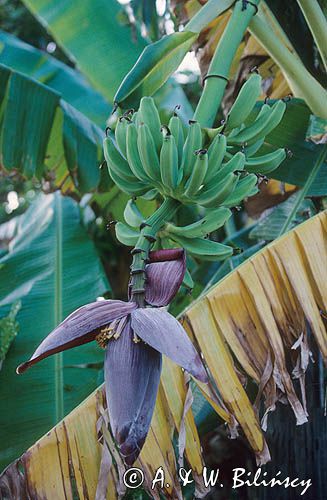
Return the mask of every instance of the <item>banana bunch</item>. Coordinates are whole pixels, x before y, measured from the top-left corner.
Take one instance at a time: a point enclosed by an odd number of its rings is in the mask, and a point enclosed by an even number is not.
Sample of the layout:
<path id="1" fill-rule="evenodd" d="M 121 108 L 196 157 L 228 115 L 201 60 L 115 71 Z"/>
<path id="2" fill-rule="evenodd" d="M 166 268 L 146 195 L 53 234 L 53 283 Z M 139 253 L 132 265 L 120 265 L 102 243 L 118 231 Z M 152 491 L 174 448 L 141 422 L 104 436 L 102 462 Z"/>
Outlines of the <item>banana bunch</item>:
<path id="1" fill-rule="evenodd" d="M 158 235 L 158 242 L 160 247 L 165 248 L 171 248 L 177 245 L 182 246 L 192 255 L 203 260 L 222 260 L 232 255 L 235 251 L 232 247 L 210 240 L 206 238 L 208 234 L 222 227 L 231 215 L 231 211 L 227 208 L 223 207 L 207 211 L 204 217 L 197 221 L 189 225 L 182 227 L 177 226 L 171 223 L 167 223 Z M 145 220 L 138 208 L 134 200 L 132 199 L 127 202 L 124 212 L 124 218 L 127 223 L 118 222 L 115 227 L 117 239 L 126 246 L 135 246 L 140 235 L 140 227 Z M 190 277 L 185 278 L 190 281 Z"/>
<path id="2" fill-rule="evenodd" d="M 257 153 L 263 145 L 266 137 L 281 121 L 286 105 L 280 100 L 271 105 L 265 102 L 256 114 L 255 105 L 261 93 L 261 76 L 254 73 L 247 80 L 230 110 L 223 126 L 218 129 L 202 129 L 199 123 L 191 120 L 187 127 L 175 112 L 167 125 L 162 125 L 154 100 L 150 97 L 142 97 L 138 111 L 128 110 L 118 119 L 114 133 L 110 133 L 104 140 L 104 154 L 110 176 L 119 188 L 133 197 L 142 197 L 146 199 L 153 199 L 158 195 L 174 198 L 182 204 L 200 206 L 204 217 L 187 226 L 178 227 L 171 223 L 165 225 L 158 238 L 167 245 L 181 245 L 193 255 L 209 260 L 226 258 L 234 252 L 232 248 L 205 238 L 208 234 L 220 228 L 231 214 L 229 208 L 239 205 L 245 198 L 254 195 L 257 191 L 257 174 L 268 175 L 279 166 L 286 156 L 285 149 L 280 149 L 261 155 Z M 118 240 L 127 245 L 134 246 L 139 238 L 141 225 L 144 219 L 133 200 L 128 201 L 124 215 L 126 223 L 119 222 L 116 226 L 116 233 Z"/>
<path id="3" fill-rule="evenodd" d="M 131 195 L 152 199 L 158 194 L 175 198 L 184 204 L 197 204 L 209 209 L 221 206 L 232 206 L 255 192 L 255 174 L 268 174 L 278 167 L 286 156 L 284 149 L 278 149 L 268 154 L 256 156 L 257 151 L 262 147 L 265 137 L 281 122 L 285 109 L 285 103 L 281 100 L 276 102 L 271 106 L 265 102 L 255 117 L 251 119 L 256 102 L 261 92 L 261 76 L 253 73 L 243 86 L 227 117 L 223 133 L 212 134 L 208 140 L 208 135 L 198 122 L 190 121 L 187 128 L 175 113 L 167 125 L 161 125 L 159 114 L 153 99 L 149 97 L 142 97 L 138 111 L 129 110 L 118 119 L 114 135 L 106 137 L 104 141 L 104 152 L 109 172 L 113 180 L 121 190 Z"/>

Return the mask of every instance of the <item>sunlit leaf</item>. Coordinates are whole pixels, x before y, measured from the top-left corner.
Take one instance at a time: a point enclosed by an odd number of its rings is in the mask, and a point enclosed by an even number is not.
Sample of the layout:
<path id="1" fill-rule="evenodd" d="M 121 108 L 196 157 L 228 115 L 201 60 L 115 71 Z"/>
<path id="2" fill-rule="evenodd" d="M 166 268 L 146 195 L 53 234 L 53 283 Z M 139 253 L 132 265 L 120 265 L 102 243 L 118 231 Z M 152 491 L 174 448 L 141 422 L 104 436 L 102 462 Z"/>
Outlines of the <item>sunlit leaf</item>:
<path id="1" fill-rule="evenodd" d="M 111 103 L 119 84 L 126 73 L 135 62 L 146 43 L 139 34 L 137 29 L 130 24 L 123 23 L 119 16 L 122 8 L 116 0 L 77 0 L 68 3 L 64 0 L 56 0 L 55 4 L 52 0 L 24 0 L 24 4 L 47 28 L 60 47 L 76 62 L 77 66 L 97 90 Z"/>
<path id="2" fill-rule="evenodd" d="M 57 59 L 44 52 L 33 47 L 20 40 L 11 34 L 0 31 L 0 62 L 14 70 L 22 73 L 44 84 L 59 93 L 63 99 L 73 106 L 98 125 L 104 128 L 106 120 L 109 115 L 111 108 L 109 104 L 99 93 L 92 89 L 84 77 L 76 70 L 64 64 Z"/>

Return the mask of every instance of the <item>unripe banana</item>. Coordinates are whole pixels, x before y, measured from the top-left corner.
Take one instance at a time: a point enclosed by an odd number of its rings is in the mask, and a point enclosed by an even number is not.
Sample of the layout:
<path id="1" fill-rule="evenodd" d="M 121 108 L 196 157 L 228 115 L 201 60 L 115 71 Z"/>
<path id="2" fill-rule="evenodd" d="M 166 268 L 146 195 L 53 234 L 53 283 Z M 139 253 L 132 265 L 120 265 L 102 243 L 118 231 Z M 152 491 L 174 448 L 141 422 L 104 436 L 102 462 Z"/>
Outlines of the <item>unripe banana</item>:
<path id="1" fill-rule="evenodd" d="M 203 260 L 220 260 L 225 259 L 233 255 L 233 249 L 229 246 L 206 239 L 198 238 L 187 238 L 180 236 L 174 235 L 170 237 L 189 252 L 194 255 Z"/>
<path id="2" fill-rule="evenodd" d="M 235 128 L 240 126 L 247 118 L 254 107 L 261 93 L 261 83 L 262 79 L 260 75 L 254 72 L 249 78 L 243 85 L 238 95 L 229 112 L 227 119 L 227 124 L 226 129 L 231 130 Z"/>
<path id="3" fill-rule="evenodd" d="M 141 196 L 148 192 L 149 187 L 140 181 L 136 180 L 134 176 L 133 182 L 127 180 L 123 178 L 114 171 L 112 169 L 108 163 L 108 171 L 111 177 L 114 182 L 119 188 L 119 189 L 128 194 L 135 196 Z"/>
<path id="4" fill-rule="evenodd" d="M 119 118 L 116 125 L 115 134 L 115 139 L 119 149 L 122 155 L 126 158 L 126 143 L 127 129 L 130 123 L 130 122 L 129 118 L 128 118 L 123 115 L 123 116 Z"/>
<path id="5" fill-rule="evenodd" d="M 150 130 L 147 124 L 143 123 L 138 127 L 138 149 L 144 170 L 149 177 L 154 181 L 160 181 L 160 170 L 159 159 L 154 141 Z"/>
<path id="6" fill-rule="evenodd" d="M 235 187 L 239 178 L 231 172 L 223 179 L 217 184 L 212 182 L 213 185 L 205 190 L 195 197 L 193 199 L 199 204 L 205 207 L 212 208 L 216 208 L 220 205 L 225 205 L 224 201 L 231 194 Z"/>
<path id="7" fill-rule="evenodd" d="M 228 137 L 228 144 L 234 145 L 251 144 L 257 141 L 266 135 L 266 130 L 268 126 L 272 113 L 272 108 L 268 104 L 264 104 L 258 114 L 258 115 L 253 123 L 247 127 L 242 128 L 242 130 L 236 133 L 230 134 Z"/>
<path id="8" fill-rule="evenodd" d="M 110 137 L 106 137 L 103 142 L 104 156 L 109 169 L 121 178 L 131 183 L 137 180 L 130 168 L 128 163 L 123 157 L 117 149 Z"/>
<path id="9" fill-rule="evenodd" d="M 157 152 L 159 153 L 162 143 L 161 125 L 160 118 L 157 108 L 154 101 L 152 97 L 143 97 L 140 102 L 140 106 L 138 112 L 138 124 L 144 123 L 148 126 L 152 135 Z"/>
<path id="10" fill-rule="evenodd" d="M 255 194 L 259 191 L 256 186 L 258 181 L 256 175 L 250 174 L 239 180 L 236 187 L 229 197 L 224 201 L 224 206 L 229 207 L 233 207 L 238 205 L 242 201 L 246 198 Z"/>
<path id="11" fill-rule="evenodd" d="M 251 173 L 259 173 L 264 175 L 269 173 L 276 169 L 282 162 L 286 157 L 286 153 L 284 149 L 280 148 L 268 154 L 256 157 L 250 158 L 245 162 L 246 170 Z"/>
<path id="12" fill-rule="evenodd" d="M 262 138 L 260 139 L 251 145 L 247 146 L 246 144 L 243 151 L 246 157 L 247 158 L 248 158 L 254 155 L 260 149 L 264 142 L 264 138 Z"/>
<path id="13" fill-rule="evenodd" d="M 139 228 L 142 223 L 143 221 L 144 223 L 144 218 L 142 214 L 138 208 L 134 200 L 130 199 L 127 203 L 124 210 L 124 218 L 127 224 L 133 228 Z"/>
<path id="14" fill-rule="evenodd" d="M 245 155 L 241 152 L 240 151 L 235 154 L 232 157 L 229 161 L 223 164 L 218 172 L 217 178 L 220 179 L 220 178 L 224 178 L 227 174 L 242 170 L 244 169 L 245 162 L 246 160 Z"/>
<path id="15" fill-rule="evenodd" d="M 162 132 L 164 137 L 163 142 L 160 153 L 160 167 L 161 179 L 164 187 L 167 188 L 168 193 L 171 193 L 177 187 L 179 174 L 178 165 L 178 152 L 174 136 L 170 133 L 170 129 L 166 127 L 162 127 Z"/>
<path id="16" fill-rule="evenodd" d="M 286 109 L 286 103 L 282 100 L 277 100 L 279 101 L 275 102 L 271 109 L 272 109 L 270 119 L 266 128 L 265 131 L 264 135 L 267 136 L 271 131 L 275 129 L 282 119 L 284 115 L 284 113 Z"/>
<path id="17" fill-rule="evenodd" d="M 166 225 L 165 230 L 169 233 L 190 238 L 203 237 L 212 232 L 223 226 L 228 219 L 231 215 L 231 211 L 227 208 L 223 207 L 219 207 L 218 209 L 212 210 L 203 218 L 197 221 L 192 224 L 182 227 L 174 226 L 176 225 L 170 223 Z"/>
<path id="18" fill-rule="evenodd" d="M 115 225 L 115 228 L 116 236 L 119 241 L 125 245 L 130 246 L 135 246 L 137 242 L 140 235 L 140 233 L 139 233 L 123 223 L 119 222 Z"/>
<path id="19" fill-rule="evenodd" d="M 148 183 L 150 179 L 148 175 L 144 171 L 138 148 L 138 144 L 137 143 L 138 139 L 138 135 L 137 128 L 133 122 L 127 128 L 126 147 L 127 159 L 130 167 L 135 176 L 140 180 Z"/>
<path id="20" fill-rule="evenodd" d="M 195 165 L 194 163 L 193 169 L 189 178 L 185 185 L 184 196 L 192 198 L 196 194 L 203 183 L 207 171 L 208 165 L 208 157 L 207 150 L 201 149 L 195 152 L 196 158 Z"/>
<path id="21" fill-rule="evenodd" d="M 189 124 L 189 128 L 183 150 L 183 155 L 182 170 L 184 173 L 184 178 L 188 178 L 192 171 L 196 158 L 194 152 L 202 148 L 202 133 L 200 124 L 198 122 L 190 121 Z"/>
<path id="22" fill-rule="evenodd" d="M 204 182 L 207 184 L 216 174 L 220 168 L 226 152 L 227 141 L 225 136 L 219 133 L 213 140 L 210 145 L 208 151 L 208 167 Z"/>
<path id="23" fill-rule="evenodd" d="M 172 116 L 169 122 L 168 127 L 172 135 L 174 136 L 178 152 L 178 161 L 179 165 L 181 164 L 183 156 L 184 136 L 183 124 L 178 116 Z"/>
<path id="24" fill-rule="evenodd" d="M 150 201 L 155 199 L 159 192 L 158 190 L 154 188 L 149 190 L 140 197 L 148 201 L 150 200 Z"/>
<path id="25" fill-rule="evenodd" d="M 228 175 L 235 172 L 240 171 L 244 169 L 245 162 L 245 158 L 244 153 L 238 152 L 227 162 L 222 164 L 220 168 L 213 178 L 211 179 L 209 183 L 205 182 L 204 190 L 213 189 L 227 178 Z"/>

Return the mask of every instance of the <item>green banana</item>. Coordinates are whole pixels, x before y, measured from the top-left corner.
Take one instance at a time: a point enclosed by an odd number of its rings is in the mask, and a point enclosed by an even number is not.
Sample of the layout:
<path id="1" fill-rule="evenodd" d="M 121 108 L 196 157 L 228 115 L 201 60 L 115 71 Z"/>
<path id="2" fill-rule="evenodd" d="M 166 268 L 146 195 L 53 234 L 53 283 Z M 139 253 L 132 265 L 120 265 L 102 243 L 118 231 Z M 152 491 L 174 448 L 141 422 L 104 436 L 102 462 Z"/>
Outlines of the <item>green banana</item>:
<path id="1" fill-rule="evenodd" d="M 106 137 L 103 142 L 104 156 L 109 169 L 110 166 L 110 171 L 114 172 L 115 174 L 128 182 L 132 183 L 137 180 L 132 171 L 127 161 L 123 157 L 117 149 L 110 137 Z"/>
<path id="2" fill-rule="evenodd" d="M 122 191 L 134 196 L 141 196 L 145 194 L 149 189 L 149 187 L 140 181 L 135 179 L 131 182 L 121 177 L 117 172 L 113 171 L 108 163 L 108 170 L 109 174 L 114 182 Z"/>
<path id="3" fill-rule="evenodd" d="M 188 178 L 192 171 L 196 158 L 194 154 L 195 151 L 201 149 L 202 145 L 202 133 L 200 124 L 198 122 L 190 121 L 189 124 L 189 128 L 185 142 L 183 150 L 183 154 L 182 169 L 181 169 L 184 173 L 184 179 Z"/>
<path id="4" fill-rule="evenodd" d="M 285 111 L 286 109 L 286 103 L 282 100 L 277 100 L 279 101 L 275 102 L 271 109 L 272 109 L 271 115 L 268 124 L 267 128 L 265 130 L 265 134 L 263 135 L 267 136 L 271 131 L 275 129 L 282 119 Z"/>
<path id="5" fill-rule="evenodd" d="M 257 176 L 253 174 L 250 174 L 239 180 L 236 187 L 229 197 L 224 201 L 224 206 L 228 207 L 232 207 L 236 206 L 244 199 L 255 194 L 258 190 L 254 190 L 255 186 L 256 186 L 258 181 Z"/>
<path id="6" fill-rule="evenodd" d="M 145 123 L 149 128 L 152 135 L 157 152 L 159 152 L 162 144 L 161 125 L 160 117 L 156 106 L 154 101 L 152 97 L 142 97 L 140 102 L 140 106 L 138 112 L 138 117 L 137 119 L 139 124 Z"/>
<path id="7" fill-rule="evenodd" d="M 118 119 L 115 130 L 115 139 L 119 149 L 122 155 L 126 158 L 126 141 L 127 129 L 130 123 L 130 120 L 124 115 Z"/>
<path id="8" fill-rule="evenodd" d="M 160 153 L 160 171 L 162 183 L 164 187 L 168 189 L 168 193 L 170 193 L 177 187 L 179 175 L 178 164 L 178 151 L 176 143 L 175 138 L 167 127 L 162 127 L 162 132 L 164 136 L 163 142 Z"/>
<path id="9" fill-rule="evenodd" d="M 156 189 L 150 189 L 141 196 L 141 198 L 147 200 L 151 200 L 155 199 L 158 194 L 158 190 Z"/>
<path id="10" fill-rule="evenodd" d="M 265 132 L 268 126 L 273 110 L 268 104 L 264 104 L 258 114 L 255 120 L 252 124 L 247 127 L 245 127 L 240 131 L 234 135 L 233 133 L 228 136 L 228 144 L 234 145 L 251 144 L 257 141 L 266 135 Z"/>
<path id="11" fill-rule="evenodd" d="M 194 287 L 194 282 L 192 277 L 190 273 L 187 268 L 186 268 L 182 284 L 187 288 L 190 290 L 192 290 Z"/>
<path id="12" fill-rule="evenodd" d="M 228 219 L 231 215 L 231 211 L 225 207 L 220 207 L 217 209 L 211 210 L 206 216 L 199 220 L 189 225 L 182 227 L 175 226 L 174 224 L 168 223 L 164 229 L 169 233 L 186 237 L 190 238 L 203 237 L 212 232 L 223 226 Z"/>
<path id="13" fill-rule="evenodd" d="M 137 227 L 138 229 L 144 220 L 144 218 L 142 214 L 138 208 L 134 200 L 130 199 L 127 203 L 124 210 L 124 218 L 127 224 L 132 227 Z"/>
<path id="14" fill-rule="evenodd" d="M 239 93 L 228 114 L 227 118 L 227 122 L 226 129 L 230 130 L 240 126 L 247 118 L 254 107 L 261 93 L 261 85 L 262 79 L 260 75 L 254 72 L 249 78 L 243 85 Z"/>
<path id="15" fill-rule="evenodd" d="M 264 138 L 262 138 L 260 139 L 251 145 L 245 147 L 243 151 L 246 157 L 247 159 L 257 153 L 263 144 L 264 142 Z"/>
<path id="16" fill-rule="evenodd" d="M 138 149 L 144 170 L 149 177 L 154 181 L 160 181 L 160 170 L 159 159 L 151 132 L 147 124 L 143 123 L 138 127 L 138 138 L 137 142 L 138 146 Z"/>
<path id="17" fill-rule="evenodd" d="M 181 164 L 183 155 L 184 138 L 184 134 L 183 125 L 179 117 L 177 116 L 172 116 L 169 122 L 168 127 L 172 135 L 174 136 L 178 152 L 178 163 Z"/>
<path id="18" fill-rule="evenodd" d="M 280 148 L 270 153 L 265 155 L 264 155 L 247 159 L 245 163 L 246 170 L 251 173 L 259 173 L 264 175 L 269 173 L 276 169 L 282 162 L 286 157 L 286 153 L 284 148 Z"/>
<path id="19" fill-rule="evenodd" d="M 195 152 L 196 156 L 196 160 L 193 169 L 189 178 L 185 185 L 184 196 L 192 198 L 196 194 L 203 183 L 207 171 L 208 165 L 208 157 L 207 150 L 201 149 Z"/>
<path id="20" fill-rule="evenodd" d="M 222 135 L 223 134 L 218 134 L 213 140 L 210 145 L 208 151 L 208 167 L 204 182 L 207 183 L 213 178 L 221 166 L 223 160 L 226 153 L 226 149 L 227 143 L 226 136 Z"/>
<path id="21" fill-rule="evenodd" d="M 221 182 L 225 180 L 228 175 L 235 172 L 240 171 L 244 169 L 245 161 L 245 155 L 241 152 L 237 152 L 234 156 L 230 155 L 231 159 L 227 162 L 222 164 L 222 165 L 209 182 L 205 182 L 204 190 L 208 190 L 209 188 L 213 190 L 215 185 L 216 186 Z"/>
<path id="22" fill-rule="evenodd" d="M 135 176 L 140 180 L 148 183 L 150 179 L 145 172 L 143 168 L 142 162 L 139 154 L 137 142 L 138 140 L 138 136 L 137 127 L 132 123 L 128 126 L 127 130 L 126 145 L 126 149 L 127 159 L 130 167 Z"/>
<path id="23" fill-rule="evenodd" d="M 233 173 L 229 173 L 224 179 L 217 183 L 211 183 L 213 185 L 205 190 L 195 197 L 193 199 L 200 205 L 210 208 L 216 208 L 220 205 L 225 205 L 224 201 L 233 191 L 238 180 L 238 176 L 234 175 Z"/>
<path id="24" fill-rule="evenodd" d="M 189 252 L 194 255 L 204 260 L 221 260 L 225 259 L 229 257 L 233 254 L 233 248 L 229 246 L 206 239 L 200 238 L 187 238 L 180 236 L 175 235 L 171 235 L 171 238 L 184 248 Z"/>
<path id="25" fill-rule="evenodd" d="M 219 179 L 223 178 L 230 173 L 237 171 L 243 170 L 244 168 L 245 163 L 246 159 L 244 154 L 240 151 L 235 154 L 232 157 L 228 162 L 224 163 L 218 172 L 216 183 Z"/>
<path id="26" fill-rule="evenodd" d="M 137 242 L 140 235 L 141 234 L 135 231 L 131 228 L 123 223 L 119 222 L 115 225 L 116 238 L 117 236 L 118 241 L 119 241 L 125 245 L 130 246 L 135 246 Z"/>
<path id="27" fill-rule="evenodd" d="M 286 108 L 286 104 L 281 100 L 278 100 L 271 108 L 266 104 L 263 105 L 255 121 L 251 126 L 247 127 L 235 136 L 233 136 L 229 142 L 232 144 L 253 144 L 267 135 L 279 124 L 284 114 Z M 268 106 L 269 110 L 265 107 Z"/>

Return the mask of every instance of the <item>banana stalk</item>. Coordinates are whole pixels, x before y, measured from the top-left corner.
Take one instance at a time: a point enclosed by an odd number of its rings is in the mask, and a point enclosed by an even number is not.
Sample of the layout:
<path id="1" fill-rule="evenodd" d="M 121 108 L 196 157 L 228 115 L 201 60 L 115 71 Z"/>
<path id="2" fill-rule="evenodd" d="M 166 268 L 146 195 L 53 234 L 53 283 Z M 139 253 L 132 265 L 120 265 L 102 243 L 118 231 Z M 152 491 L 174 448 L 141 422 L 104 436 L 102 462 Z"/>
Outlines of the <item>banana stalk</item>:
<path id="1" fill-rule="evenodd" d="M 205 86 L 195 112 L 194 117 L 203 127 L 212 127 L 218 110 L 220 106 L 227 83 L 232 62 L 235 54 L 242 40 L 244 34 L 252 18 L 256 11 L 255 5 L 259 5 L 259 0 L 254 0 L 251 4 L 247 3 L 244 9 L 243 2 L 239 0 L 235 4 L 232 15 L 225 31 L 218 44 L 209 68 L 207 77 L 205 81 Z"/>
<path id="2" fill-rule="evenodd" d="M 322 118 L 327 119 L 327 93 L 319 83 L 307 70 L 295 52 L 291 51 L 288 45 L 277 36 L 266 21 L 264 13 L 260 8 L 258 13 L 252 20 L 249 26 L 249 30 L 252 34 L 265 49 L 282 70 L 294 94 L 303 98 L 311 109 L 313 113 Z"/>

